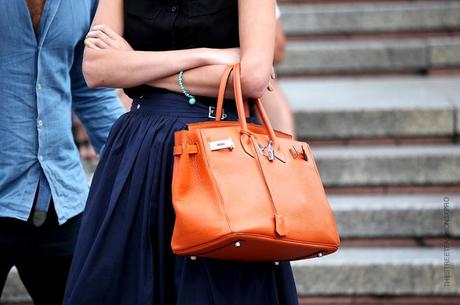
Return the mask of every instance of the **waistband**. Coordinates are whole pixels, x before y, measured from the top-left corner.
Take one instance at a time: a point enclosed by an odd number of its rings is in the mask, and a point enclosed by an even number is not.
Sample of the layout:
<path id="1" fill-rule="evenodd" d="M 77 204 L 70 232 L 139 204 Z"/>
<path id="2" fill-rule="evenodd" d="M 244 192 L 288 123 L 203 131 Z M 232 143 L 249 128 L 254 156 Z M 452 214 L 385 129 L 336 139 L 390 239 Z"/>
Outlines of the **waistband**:
<path id="1" fill-rule="evenodd" d="M 142 85 L 134 88 L 129 88 L 125 89 L 124 88 L 125 92 L 129 92 L 129 97 L 133 99 L 138 98 L 156 93 L 169 93 L 181 95 L 183 96 L 182 94 L 162 88 L 152 87 L 144 85 Z M 196 96 L 196 99 L 205 104 L 209 106 L 215 106 L 217 100 L 218 99 L 209 97 L 201 96 Z M 136 91 L 135 93 L 128 91 L 132 89 L 132 91 Z"/>
<path id="2" fill-rule="evenodd" d="M 157 92 L 139 97 L 134 97 L 131 108 L 131 112 L 142 111 L 152 112 L 156 114 L 162 114 L 177 117 L 215 118 L 216 107 L 217 99 L 212 106 L 207 103 L 202 102 L 197 98 L 196 103 L 192 105 L 188 103 L 188 98 L 181 94 L 170 92 Z M 222 119 L 233 120 L 237 120 L 237 110 L 234 100 L 224 100 L 223 115 Z"/>

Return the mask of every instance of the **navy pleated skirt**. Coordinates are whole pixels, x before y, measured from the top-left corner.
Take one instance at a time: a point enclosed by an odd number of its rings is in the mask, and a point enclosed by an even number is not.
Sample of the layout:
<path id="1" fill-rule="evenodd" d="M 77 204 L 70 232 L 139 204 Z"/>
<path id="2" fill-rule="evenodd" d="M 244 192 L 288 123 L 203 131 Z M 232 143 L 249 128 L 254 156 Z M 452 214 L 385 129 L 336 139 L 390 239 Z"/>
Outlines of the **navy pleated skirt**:
<path id="1" fill-rule="evenodd" d="M 99 164 L 94 175 L 85 213 L 83 218 L 65 295 L 64 305 L 279 305 L 298 305 L 297 294 L 290 264 L 284 261 L 278 265 L 270 262 L 242 262 L 201 259 L 194 260 L 173 254 L 170 245 L 174 222 L 174 213 L 171 200 L 174 132 L 186 128 L 187 123 L 209 120 L 209 107 L 201 103 L 190 105 L 187 98 L 178 94 L 166 92 L 153 94 L 134 100 L 131 111 L 120 117 L 113 126 Z M 226 120 L 237 120 L 234 105 L 226 102 L 224 109 L 228 116 Z"/>

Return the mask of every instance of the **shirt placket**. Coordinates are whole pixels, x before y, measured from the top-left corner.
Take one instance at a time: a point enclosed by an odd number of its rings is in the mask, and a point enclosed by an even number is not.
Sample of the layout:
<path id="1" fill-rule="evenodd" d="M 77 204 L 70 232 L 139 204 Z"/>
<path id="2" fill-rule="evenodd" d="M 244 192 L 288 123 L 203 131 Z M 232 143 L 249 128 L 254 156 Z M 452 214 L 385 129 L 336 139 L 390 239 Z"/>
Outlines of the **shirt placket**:
<path id="1" fill-rule="evenodd" d="M 176 43 L 175 26 L 175 22 L 178 16 L 180 8 L 180 3 L 175 1 L 171 1 L 171 3 L 166 8 L 167 11 L 170 17 L 169 19 L 171 31 L 171 47 L 174 48 L 176 47 Z"/>
<path id="2" fill-rule="evenodd" d="M 44 105 L 45 97 L 43 92 L 44 88 L 42 71 L 41 67 L 42 61 L 42 45 L 45 37 L 38 37 L 39 42 L 37 46 L 36 59 L 36 76 L 35 91 L 37 111 L 37 115 L 36 124 L 38 140 L 38 148 L 37 157 L 40 164 L 40 174 L 35 197 L 34 208 L 32 212 L 32 223 L 36 226 L 42 226 L 46 220 L 51 201 L 51 189 L 43 169 L 43 164 L 45 161 L 46 152 L 45 154 L 46 145 L 45 132 L 46 124 L 44 112 Z M 46 21 L 49 16 L 45 15 L 49 12 L 49 7 L 45 7 L 41 18 Z M 44 22 L 41 22 L 41 28 L 40 35 L 47 35 L 43 32 L 44 26 Z"/>

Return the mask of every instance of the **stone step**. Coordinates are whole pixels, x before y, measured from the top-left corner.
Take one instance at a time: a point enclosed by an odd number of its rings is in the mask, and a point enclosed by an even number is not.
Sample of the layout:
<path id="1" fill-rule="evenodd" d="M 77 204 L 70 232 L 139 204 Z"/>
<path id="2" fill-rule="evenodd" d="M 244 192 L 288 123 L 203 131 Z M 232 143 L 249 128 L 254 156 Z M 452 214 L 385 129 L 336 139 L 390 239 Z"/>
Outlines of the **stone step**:
<path id="1" fill-rule="evenodd" d="M 412 138 L 425 137 L 453 137 L 460 134 L 460 96 L 459 92 L 460 76 L 441 77 L 388 77 L 366 78 L 325 78 L 281 79 L 280 84 L 287 96 L 295 115 L 297 137 L 307 139 L 336 139 L 392 137 Z"/>
<path id="2" fill-rule="evenodd" d="M 423 145 L 365 145 L 331 146 L 313 147 L 313 152 L 324 184 L 328 187 L 402 186 L 407 185 L 415 186 L 448 185 L 460 185 L 460 145 L 446 144 L 433 145 L 429 144 Z"/>
<path id="3" fill-rule="evenodd" d="M 338 230 L 342 239 L 353 238 L 390 238 L 411 237 L 415 238 L 438 237 L 460 237 L 460 193 L 454 194 L 338 194 L 329 195 L 328 197 L 336 219 Z"/>
<path id="4" fill-rule="evenodd" d="M 403 39 L 360 40 L 314 41 L 291 41 L 287 45 L 286 61 L 278 66 L 277 69 L 280 75 L 334 74 L 347 73 L 372 73 L 405 72 L 416 73 L 438 68 L 460 68 L 460 37 L 439 37 L 437 38 Z"/>
<path id="5" fill-rule="evenodd" d="M 353 296 L 367 295 L 384 296 L 437 296 L 460 295 L 460 248 L 427 248 L 343 248 L 339 249 L 336 253 L 319 258 L 294 262 L 292 262 L 298 290 L 300 296 L 336 295 Z"/>
<path id="6" fill-rule="evenodd" d="M 460 1 L 435 1 L 413 2 L 406 1 L 399 3 L 360 3 L 334 4 L 326 3 L 322 5 L 296 4 L 287 4 L 281 5 L 282 18 L 287 35 L 313 35 L 336 34 L 375 33 L 400 32 L 423 32 L 456 31 L 460 30 Z"/>
<path id="7" fill-rule="evenodd" d="M 456 295 L 460 294 L 460 248 L 451 248 L 447 246 L 442 248 L 341 248 L 335 253 L 324 257 L 292 262 L 299 296 L 341 295 L 350 296 L 370 295 L 389 296 L 414 295 L 420 296 L 429 295 L 434 296 Z M 30 298 L 19 279 L 17 272 L 14 268 L 10 273 L 0 303 L 9 303 L 30 302 Z"/>

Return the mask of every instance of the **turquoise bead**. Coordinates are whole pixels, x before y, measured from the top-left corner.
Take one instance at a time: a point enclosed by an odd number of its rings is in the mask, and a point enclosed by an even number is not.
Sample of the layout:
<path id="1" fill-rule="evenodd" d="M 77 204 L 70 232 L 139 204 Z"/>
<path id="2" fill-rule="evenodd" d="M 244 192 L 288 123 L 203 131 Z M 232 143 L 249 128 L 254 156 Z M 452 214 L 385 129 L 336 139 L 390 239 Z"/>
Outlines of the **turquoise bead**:
<path id="1" fill-rule="evenodd" d="M 195 97 L 187 92 L 183 83 L 183 71 L 180 71 L 178 77 L 178 83 L 182 92 L 185 96 L 189 98 L 189 103 L 190 105 L 194 105 L 196 102 L 196 101 Z"/>

